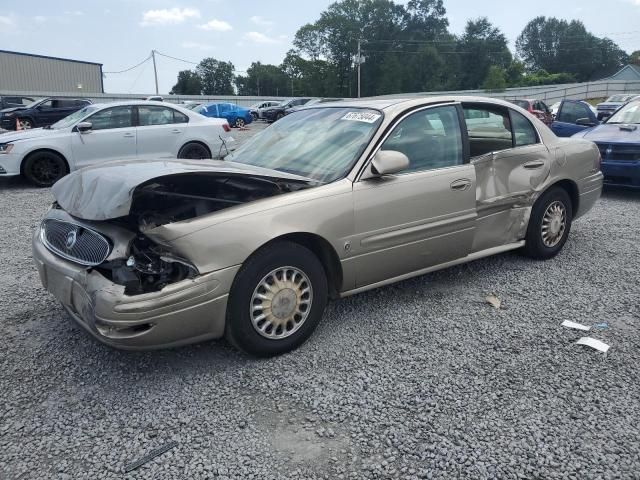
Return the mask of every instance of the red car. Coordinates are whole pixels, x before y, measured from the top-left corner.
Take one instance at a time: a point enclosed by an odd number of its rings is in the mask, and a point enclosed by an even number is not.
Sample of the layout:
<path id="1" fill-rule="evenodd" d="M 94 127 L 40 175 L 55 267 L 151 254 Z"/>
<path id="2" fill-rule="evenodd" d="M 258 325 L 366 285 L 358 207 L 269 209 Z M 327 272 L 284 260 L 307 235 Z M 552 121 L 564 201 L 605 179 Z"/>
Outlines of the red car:
<path id="1" fill-rule="evenodd" d="M 515 99 L 510 102 L 526 110 L 530 113 L 534 115 L 542 121 L 547 125 L 550 125 L 553 121 L 552 113 L 547 105 L 543 101 L 535 99 Z"/>

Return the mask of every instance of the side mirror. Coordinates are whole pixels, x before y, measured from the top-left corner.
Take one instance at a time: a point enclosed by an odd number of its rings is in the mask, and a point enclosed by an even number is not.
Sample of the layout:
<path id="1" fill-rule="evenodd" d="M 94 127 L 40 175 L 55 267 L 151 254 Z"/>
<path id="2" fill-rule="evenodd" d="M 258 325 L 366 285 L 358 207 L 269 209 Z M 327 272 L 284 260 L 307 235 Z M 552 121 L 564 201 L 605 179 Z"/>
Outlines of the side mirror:
<path id="1" fill-rule="evenodd" d="M 371 163 L 371 173 L 375 176 L 383 176 L 397 173 L 407 169 L 410 164 L 409 158 L 402 152 L 390 150 L 379 150 L 374 157 Z"/>
<path id="2" fill-rule="evenodd" d="M 588 126 L 590 127 L 596 125 L 588 118 L 580 118 L 576 120 L 576 125 L 584 126 Z"/>
<path id="3" fill-rule="evenodd" d="M 76 128 L 78 132 L 82 133 L 86 133 L 92 130 L 92 123 L 90 122 L 81 122 L 77 124 Z"/>

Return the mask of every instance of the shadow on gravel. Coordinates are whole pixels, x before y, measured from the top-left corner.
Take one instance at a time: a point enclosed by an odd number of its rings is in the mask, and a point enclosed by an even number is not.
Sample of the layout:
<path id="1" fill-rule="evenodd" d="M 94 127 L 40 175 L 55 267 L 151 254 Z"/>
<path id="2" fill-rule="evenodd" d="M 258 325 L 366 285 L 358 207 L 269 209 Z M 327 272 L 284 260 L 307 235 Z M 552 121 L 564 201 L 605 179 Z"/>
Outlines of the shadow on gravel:
<path id="1" fill-rule="evenodd" d="M 10 177 L 0 178 L 0 190 L 12 190 L 35 189 L 39 189 L 30 184 L 23 178 L 19 176 L 15 177 Z"/>

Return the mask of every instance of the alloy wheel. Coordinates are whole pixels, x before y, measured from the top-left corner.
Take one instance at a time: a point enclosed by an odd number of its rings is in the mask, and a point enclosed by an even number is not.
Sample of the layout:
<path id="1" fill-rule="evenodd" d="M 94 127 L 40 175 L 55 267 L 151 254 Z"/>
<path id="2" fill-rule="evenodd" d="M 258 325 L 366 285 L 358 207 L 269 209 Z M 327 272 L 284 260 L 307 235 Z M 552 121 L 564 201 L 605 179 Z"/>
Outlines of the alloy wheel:
<path id="1" fill-rule="evenodd" d="M 271 339 L 279 340 L 290 336 L 300 329 L 309 316 L 313 299 L 313 291 L 311 282 L 306 274 L 298 268 L 292 267 L 280 267 L 271 271 L 259 282 L 252 295 L 250 307 L 250 316 L 253 327 L 261 336 Z"/>
<path id="2" fill-rule="evenodd" d="M 567 222 L 567 218 L 566 209 L 563 203 L 559 201 L 553 201 L 547 208 L 543 216 L 541 230 L 541 234 L 544 245 L 549 248 L 555 247 L 562 239 L 566 230 Z"/>

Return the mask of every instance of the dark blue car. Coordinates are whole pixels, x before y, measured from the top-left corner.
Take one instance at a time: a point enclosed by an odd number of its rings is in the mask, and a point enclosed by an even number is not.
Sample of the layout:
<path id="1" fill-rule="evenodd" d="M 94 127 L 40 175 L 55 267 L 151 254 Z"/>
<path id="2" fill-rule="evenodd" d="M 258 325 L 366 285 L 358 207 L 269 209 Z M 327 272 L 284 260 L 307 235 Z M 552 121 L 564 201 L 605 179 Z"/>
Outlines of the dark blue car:
<path id="1" fill-rule="evenodd" d="M 227 120 L 230 126 L 241 128 L 253 122 L 253 118 L 249 109 L 241 107 L 235 104 L 227 103 L 212 103 L 199 106 L 199 107 L 194 110 L 205 116 L 215 118 L 222 118 Z"/>
<path id="2" fill-rule="evenodd" d="M 625 187 L 640 188 L 640 100 L 629 103 L 620 109 L 604 123 L 591 129 L 578 133 L 574 137 L 583 138 L 595 142 L 600 150 L 602 157 L 601 169 L 604 176 L 605 184 Z"/>
<path id="3" fill-rule="evenodd" d="M 563 100 L 554 119 L 550 126 L 551 130 L 559 137 L 570 137 L 577 133 L 591 128 L 599 124 L 596 113 L 592 109 L 586 102 L 577 100 Z"/>

